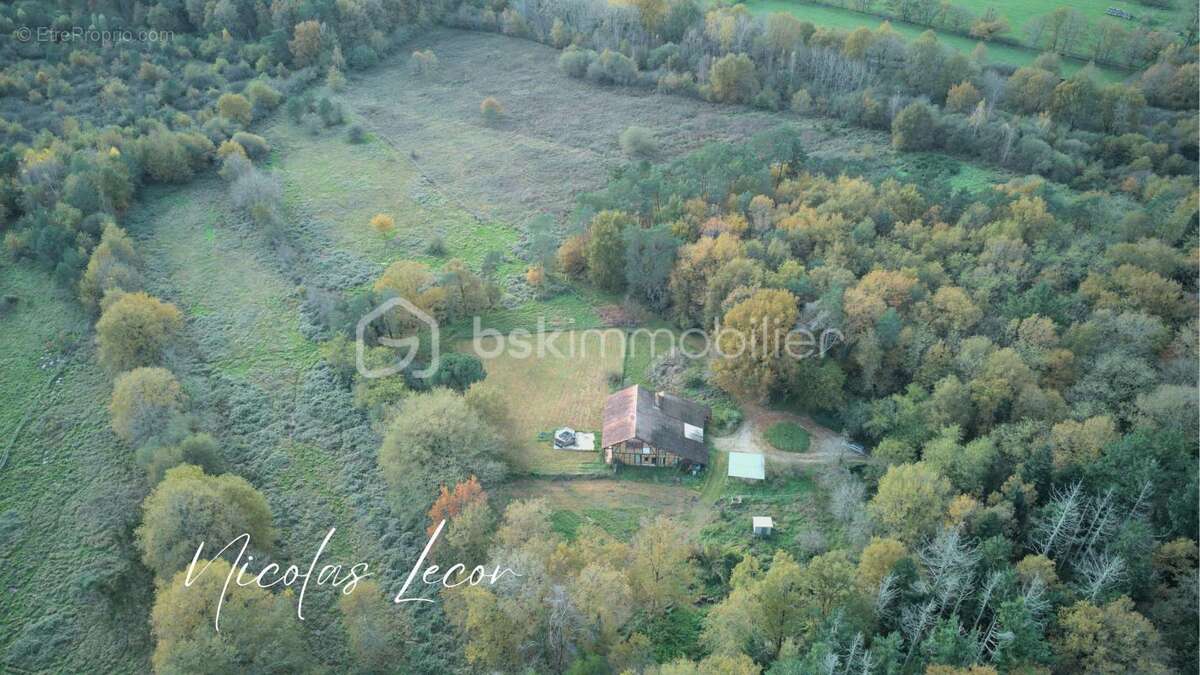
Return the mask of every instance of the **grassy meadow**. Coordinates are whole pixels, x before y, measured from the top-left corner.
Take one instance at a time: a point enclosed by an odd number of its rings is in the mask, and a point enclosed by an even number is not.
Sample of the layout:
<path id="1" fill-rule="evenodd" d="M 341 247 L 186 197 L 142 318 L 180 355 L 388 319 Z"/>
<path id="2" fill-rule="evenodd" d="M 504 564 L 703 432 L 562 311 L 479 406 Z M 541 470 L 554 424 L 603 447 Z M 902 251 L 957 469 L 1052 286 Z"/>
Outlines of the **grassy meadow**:
<path id="1" fill-rule="evenodd" d="M 597 451 L 600 439 L 601 415 L 605 399 L 611 391 L 610 376 L 620 377 L 624 356 L 619 329 L 605 331 L 565 332 L 546 349 L 546 356 L 539 358 L 535 339 L 528 342 L 534 351 L 526 357 L 513 348 L 497 356 L 490 356 L 497 346 L 494 338 L 481 338 L 478 351 L 471 342 L 460 343 L 456 349 L 481 356 L 489 382 L 503 390 L 511 401 L 511 414 L 519 431 L 519 437 L 510 440 L 517 446 L 510 460 L 516 472 L 557 475 L 601 472 L 605 470 L 597 452 L 555 450 L 550 441 L 538 436 L 566 425 L 580 431 L 596 433 Z"/>

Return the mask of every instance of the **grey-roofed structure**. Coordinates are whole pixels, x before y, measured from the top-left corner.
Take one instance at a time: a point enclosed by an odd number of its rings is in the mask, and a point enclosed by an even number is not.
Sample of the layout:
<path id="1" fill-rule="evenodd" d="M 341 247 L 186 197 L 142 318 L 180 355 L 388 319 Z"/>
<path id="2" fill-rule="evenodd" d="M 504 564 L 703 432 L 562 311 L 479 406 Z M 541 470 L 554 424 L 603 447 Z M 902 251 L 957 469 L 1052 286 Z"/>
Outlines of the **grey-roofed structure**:
<path id="1" fill-rule="evenodd" d="M 708 450 L 704 442 L 704 429 L 711 413 L 707 406 L 676 396 L 635 385 L 614 393 L 606 401 L 603 413 L 602 443 L 606 463 L 645 466 L 705 466 L 708 462 Z"/>

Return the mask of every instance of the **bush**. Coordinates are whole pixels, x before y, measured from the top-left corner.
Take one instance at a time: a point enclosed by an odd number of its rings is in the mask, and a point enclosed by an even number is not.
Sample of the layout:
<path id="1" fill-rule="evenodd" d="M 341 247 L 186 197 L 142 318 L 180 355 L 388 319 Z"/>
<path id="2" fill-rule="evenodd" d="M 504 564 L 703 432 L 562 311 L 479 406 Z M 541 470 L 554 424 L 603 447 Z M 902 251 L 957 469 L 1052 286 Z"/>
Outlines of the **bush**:
<path id="1" fill-rule="evenodd" d="M 209 476 L 196 466 L 182 465 L 167 471 L 165 477 L 143 502 L 143 521 L 136 534 L 143 561 L 159 578 L 166 579 L 189 564 L 201 543 L 205 544 L 205 551 L 212 555 L 240 535 L 250 534 L 250 547 L 255 550 L 271 550 L 274 538 L 271 512 L 263 495 L 241 477 L 233 475 Z"/>
<path id="2" fill-rule="evenodd" d="M 807 90 L 802 88 L 795 91 L 792 96 L 791 101 L 791 107 L 792 111 L 801 114 L 807 114 L 812 111 L 813 101 L 812 97 Z"/>
<path id="3" fill-rule="evenodd" d="M 181 464 L 200 466 L 206 473 L 214 475 L 222 472 L 224 463 L 218 444 L 211 435 L 203 433 L 189 435 L 175 445 L 149 445 L 141 447 L 137 454 L 137 462 L 146 470 L 149 483 L 153 486 L 160 482 L 167 471 Z"/>
<path id="4" fill-rule="evenodd" d="M 446 255 L 446 249 L 444 236 L 440 233 L 436 233 L 430 236 L 427 242 L 426 249 L 427 254 L 438 257 Z"/>
<path id="5" fill-rule="evenodd" d="M 431 378 L 431 385 L 437 387 L 448 387 L 461 393 L 465 391 L 471 384 L 483 380 L 486 375 L 483 365 L 479 358 L 472 354 L 455 352 L 444 355 Z"/>
<path id="6" fill-rule="evenodd" d="M 257 160 L 266 157 L 270 151 L 270 147 L 267 141 L 261 136 L 247 132 L 239 131 L 233 135 L 232 141 L 236 143 L 242 147 L 249 158 Z"/>
<path id="7" fill-rule="evenodd" d="M 353 144 L 360 144 L 366 141 L 366 133 L 363 127 L 358 124 L 352 124 L 347 131 L 347 140 Z"/>
<path id="8" fill-rule="evenodd" d="M 625 85 L 633 84 L 637 78 L 637 65 L 633 60 L 618 52 L 606 49 L 587 68 L 587 78 L 599 83 Z"/>
<path id="9" fill-rule="evenodd" d="M 240 94 L 225 93 L 218 100 L 217 106 L 220 116 L 244 126 L 250 124 L 253 118 L 253 109 L 250 101 Z"/>
<path id="10" fill-rule="evenodd" d="M 318 104 L 317 111 L 322 121 L 326 127 L 336 126 L 344 123 L 344 114 L 342 104 L 331 101 L 329 98 L 322 98 Z"/>
<path id="11" fill-rule="evenodd" d="M 164 131 L 159 131 L 141 139 L 138 145 L 145 172 L 156 182 L 173 183 L 184 183 L 192 178 L 192 169 L 187 149 L 176 134 Z"/>
<path id="12" fill-rule="evenodd" d="M 428 393 L 412 395 L 405 400 L 401 414 L 394 417 L 386 433 L 378 458 L 381 472 L 393 490 L 403 513 L 414 507 L 416 513 L 424 512 L 440 485 L 453 485 L 475 474 L 485 486 L 505 475 L 505 468 L 500 458 L 501 441 L 499 436 L 459 394 L 446 389 L 436 389 Z"/>
<path id="13" fill-rule="evenodd" d="M 657 151 L 657 143 L 651 131 L 643 127 L 631 126 L 620 134 L 619 143 L 622 150 L 627 156 L 643 158 L 653 156 Z"/>
<path id="14" fill-rule="evenodd" d="M 132 446 L 137 447 L 156 439 L 161 440 L 176 416 L 180 414 L 184 396 L 179 384 L 171 372 L 163 368 L 146 368 L 142 367 L 126 372 L 117 377 L 109 406 L 112 427 L 117 436 Z"/>
<path id="15" fill-rule="evenodd" d="M 892 141 L 895 149 L 905 151 L 914 151 L 927 150 L 937 147 L 938 141 L 937 123 L 934 112 L 928 104 L 918 101 L 910 104 L 897 115 L 892 124 Z"/>
<path id="16" fill-rule="evenodd" d="M 412 53 L 410 61 L 410 70 L 414 75 L 429 76 L 436 72 L 439 64 L 437 57 L 432 50 L 427 50 L 421 51 L 419 50 Z"/>
<path id="17" fill-rule="evenodd" d="M 376 51 L 368 45 L 364 44 L 358 44 L 350 50 L 347 57 L 347 61 L 351 68 L 360 70 L 374 66 L 378 63 L 379 57 Z"/>
<path id="18" fill-rule="evenodd" d="M 174 305 L 159 300 L 143 292 L 109 294 L 105 299 L 103 312 L 96 325 L 98 348 L 98 358 L 103 365 L 113 372 L 119 372 L 143 366 L 159 365 L 162 359 L 163 351 L 171 342 L 182 325 L 182 315 Z"/>
<path id="19" fill-rule="evenodd" d="M 730 432 L 737 428 L 742 423 L 743 417 L 742 411 L 729 405 L 717 404 L 712 406 L 712 420 L 714 432 L 718 434 Z"/>
<path id="20" fill-rule="evenodd" d="M 559 57 L 558 64 L 563 73 L 570 77 L 577 78 L 582 78 L 586 76 L 589 67 L 596 55 L 594 51 L 572 47 L 565 50 Z"/>
<path id="21" fill-rule="evenodd" d="M 244 212 L 260 227 L 273 228 L 280 223 L 280 208 L 282 201 L 282 190 L 278 180 L 273 176 L 251 168 L 236 178 L 230 188 L 231 198 L 235 207 Z"/>
<path id="22" fill-rule="evenodd" d="M 258 110 L 269 111 L 274 109 L 278 106 L 282 99 L 282 95 L 263 80 L 254 80 L 246 86 L 244 93 L 249 99 L 253 107 Z"/>
<path id="23" fill-rule="evenodd" d="M 140 271 L 140 259 L 126 233 L 114 223 L 110 221 L 105 224 L 100 242 L 93 250 L 86 269 L 79 283 L 79 293 L 81 301 L 88 309 L 97 310 L 104 294 L 115 289 L 126 291 L 138 291 L 142 282 Z"/>
<path id="24" fill-rule="evenodd" d="M 745 103 L 751 101 L 758 92 L 760 86 L 753 61 L 745 54 L 727 54 L 712 64 L 710 76 L 711 96 L 715 101 L 734 103 Z"/>
<path id="25" fill-rule="evenodd" d="M 385 235 L 389 234 L 395 229 L 395 222 L 393 216 L 381 213 L 373 217 L 370 222 L 371 227 L 378 232 Z"/>
<path id="26" fill-rule="evenodd" d="M 778 111 L 782 106 L 782 101 L 780 96 L 776 90 L 767 86 L 761 90 L 754 98 L 752 102 L 753 106 L 760 109 L 774 111 Z"/>
<path id="27" fill-rule="evenodd" d="M 502 105 L 495 97 L 488 96 L 481 101 L 480 108 L 480 112 L 487 123 L 494 123 L 500 119 L 504 110 Z"/>

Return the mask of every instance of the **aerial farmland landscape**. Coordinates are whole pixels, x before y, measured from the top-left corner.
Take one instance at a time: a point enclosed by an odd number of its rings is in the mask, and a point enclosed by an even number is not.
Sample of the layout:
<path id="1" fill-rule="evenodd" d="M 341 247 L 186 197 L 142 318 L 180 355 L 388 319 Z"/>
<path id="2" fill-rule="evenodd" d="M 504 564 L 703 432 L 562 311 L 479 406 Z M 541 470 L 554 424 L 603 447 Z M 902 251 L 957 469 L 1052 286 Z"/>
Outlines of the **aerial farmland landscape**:
<path id="1" fill-rule="evenodd" d="M 0 8 L 0 673 L 534 673 L 584 675 L 958 675 L 1200 672 L 1200 302 L 1200 29 L 1196 4 L 1179 0 L 948 0 L 94 0 L 17 0 Z"/>

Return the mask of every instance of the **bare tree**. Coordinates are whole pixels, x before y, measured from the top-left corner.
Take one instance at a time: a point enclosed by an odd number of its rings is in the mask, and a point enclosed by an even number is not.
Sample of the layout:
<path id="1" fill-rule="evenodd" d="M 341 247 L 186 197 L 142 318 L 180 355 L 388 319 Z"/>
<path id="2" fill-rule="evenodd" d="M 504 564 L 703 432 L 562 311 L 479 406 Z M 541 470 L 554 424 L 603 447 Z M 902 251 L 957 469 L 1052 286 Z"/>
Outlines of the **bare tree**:
<path id="1" fill-rule="evenodd" d="M 1065 490 L 1056 490 L 1035 525 L 1033 535 L 1035 549 L 1042 555 L 1049 556 L 1054 551 L 1071 546 L 1081 519 L 1084 499 L 1080 483 L 1076 482 Z"/>
<path id="2" fill-rule="evenodd" d="M 1089 601 L 1095 601 L 1107 589 L 1118 583 L 1123 579 L 1126 567 L 1124 560 L 1119 556 L 1105 552 L 1086 556 L 1076 566 L 1076 570 L 1080 578 L 1080 592 L 1087 597 Z"/>

